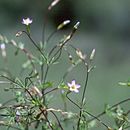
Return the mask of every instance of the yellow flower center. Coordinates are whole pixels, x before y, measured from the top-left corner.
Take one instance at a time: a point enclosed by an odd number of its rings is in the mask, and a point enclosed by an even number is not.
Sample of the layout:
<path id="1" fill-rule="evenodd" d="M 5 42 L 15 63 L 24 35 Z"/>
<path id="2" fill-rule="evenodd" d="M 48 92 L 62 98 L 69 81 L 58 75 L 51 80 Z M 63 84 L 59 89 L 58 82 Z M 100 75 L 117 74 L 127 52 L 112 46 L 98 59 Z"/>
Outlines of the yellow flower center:
<path id="1" fill-rule="evenodd" d="M 75 90 L 75 86 L 74 85 L 71 87 L 74 91 Z"/>

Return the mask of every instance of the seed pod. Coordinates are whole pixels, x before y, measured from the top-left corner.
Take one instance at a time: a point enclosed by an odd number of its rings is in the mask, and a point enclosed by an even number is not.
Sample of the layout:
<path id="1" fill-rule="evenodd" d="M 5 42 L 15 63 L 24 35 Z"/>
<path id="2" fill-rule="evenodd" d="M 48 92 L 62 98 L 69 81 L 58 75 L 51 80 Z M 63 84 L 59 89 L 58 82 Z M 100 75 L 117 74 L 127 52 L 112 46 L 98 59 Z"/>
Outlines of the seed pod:
<path id="1" fill-rule="evenodd" d="M 70 23 L 70 20 L 66 20 L 60 24 L 57 28 L 57 30 L 59 30 L 63 28 L 65 26 Z"/>

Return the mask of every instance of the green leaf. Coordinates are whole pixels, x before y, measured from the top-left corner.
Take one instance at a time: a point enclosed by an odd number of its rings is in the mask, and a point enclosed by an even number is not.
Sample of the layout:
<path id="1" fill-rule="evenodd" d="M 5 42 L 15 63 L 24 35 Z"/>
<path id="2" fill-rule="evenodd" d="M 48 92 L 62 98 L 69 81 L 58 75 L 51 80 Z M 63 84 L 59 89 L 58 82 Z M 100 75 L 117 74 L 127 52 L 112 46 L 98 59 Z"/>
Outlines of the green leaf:
<path id="1" fill-rule="evenodd" d="M 43 89 L 48 88 L 52 88 L 53 86 L 53 82 L 45 82 L 47 83 L 43 83 L 42 86 Z"/>
<path id="2" fill-rule="evenodd" d="M 62 83 L 57 87 L 63 89 L 68 89 L 68 87 L 64 82 Z"/>

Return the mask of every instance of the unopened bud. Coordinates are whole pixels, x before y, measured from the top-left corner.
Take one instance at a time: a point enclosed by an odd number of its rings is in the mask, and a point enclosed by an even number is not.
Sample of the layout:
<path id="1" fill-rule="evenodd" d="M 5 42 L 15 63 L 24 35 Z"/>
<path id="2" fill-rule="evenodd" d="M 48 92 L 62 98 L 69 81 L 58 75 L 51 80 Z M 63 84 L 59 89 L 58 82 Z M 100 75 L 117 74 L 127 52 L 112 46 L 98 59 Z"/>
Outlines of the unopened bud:
<path id="1" fill-rule="evenodd" d="M 11 40 L 11 43 L 15 46 L 17 46 L 17 43 L 13 40 Z"/>
<path id="2" fill-rule="evenodd" d="M 90 60 L 94 60 L 93 59 L 95 55 L 95 49 L 93 49 L 90 56 Z"/>
<path id="3" fill-rule="evenodd" d="M 76 29 L 77 30 L 79 26 L 80 22 L 78 22 L 74 25 L 74 29 Z"/>
<path id="4" fill-rule="evenodd" d="M 108 130 L 114 130 L 112 128 L 108 127 Z M 123 129 L 118 129 L 121 130 Z"/>
<path id="5" fill-rule="evenodd" d="M 22 31 L 18 31 L 20 32 L 17 32 L 15 36 L 17 37 L 21 36 L 23 32 Z"/>
<path id="6" fill-rule="evenodd" d="M 127 86 L 127 83 L 121 82 L 117 83 L 122 86 Z"/>
<path id="7" fill-rule="evenodd" d="M 70 23 L 70 20 L 66 20 L 58 26 L 57 29 L 58 30 L 62 29 L 63 27 Z"/>
<path id="8" fill-rule="evenodd" d="M 84 55 L 83 54 L 79 49 L 78 49 L 77 48 L 76 53 L 79 57 L 79 58 L 83 60 L 87 57 Z"/>
<path id="9" fill-rule="evenodd" d="M 52 8 L 53 7 L 61 0 L 54 0 L 48 8 L 50 11 Z"/>
<path id="10" fill-rule="evenodd" d="M 80 23 L 81 22 L 77 22 L 74 26 L 72 32 L 71 36 L 72 35 L 73 35 L 78 28 Z"/>
<path id="11" fill-rule="evenodd" d="M 69 55 L 69 59 L 72 60 L 72 55 Z"/>

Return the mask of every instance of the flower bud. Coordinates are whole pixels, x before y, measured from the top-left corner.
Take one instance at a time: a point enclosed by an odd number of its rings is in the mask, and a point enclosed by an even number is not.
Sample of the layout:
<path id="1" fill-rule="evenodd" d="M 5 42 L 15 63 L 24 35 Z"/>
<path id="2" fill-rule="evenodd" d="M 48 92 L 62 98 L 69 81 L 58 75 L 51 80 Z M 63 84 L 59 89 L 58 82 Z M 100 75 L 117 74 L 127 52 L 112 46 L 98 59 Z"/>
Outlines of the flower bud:
<path id="1" fill-rule="evenodd" d="M 51 10 L 55 5 L 59 3 L 60 0 L 54 0 L 48 8 L 48 10 Z"/>
<path id="2" fill-rule="evenodd" d="M 74 29 L 76 29 L 77 30 L 79 26 L 80 22 L 78 22 L 74 25 Z"/>
<path id="3" fill-rule="evenodd" d="M 93 49 L 90 56 L 90 60 L 94 60 L 93 59 L 95 55 L 95 49 Z"/>
<path id="4" fill-rule="evenodd" d="M 83 53 L 78 49 L 76 49 L 76 54 L 78 55 L 80 59 L 84 60 L 86 57 L 87 56 L 83 55 Z"/>
<path id="5" fill-rule="evenodd" d="M 63 28 L 65 26 L 70 23 L 70 20 L 66 20 L 60 24 L 57 28 L 57 30 L 59 30 Z"/>
<path id="6" fill-rule="evenodd" d="M 15 36 L 18 37 L 22 35 L 22 31 L 20 31 L 16 33 Z"/>

